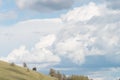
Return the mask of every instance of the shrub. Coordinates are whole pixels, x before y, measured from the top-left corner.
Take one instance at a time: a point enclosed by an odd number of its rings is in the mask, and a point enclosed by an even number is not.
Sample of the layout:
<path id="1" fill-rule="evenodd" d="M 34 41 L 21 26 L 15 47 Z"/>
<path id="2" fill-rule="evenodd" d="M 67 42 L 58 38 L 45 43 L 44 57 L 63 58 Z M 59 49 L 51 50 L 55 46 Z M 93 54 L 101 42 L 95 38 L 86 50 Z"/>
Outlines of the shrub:
<path id="1" fill-rule="evenodd" d="M 37 71 L 37 68 L 35 67 L 34 66 L 32 70 L 34 71 Z"/>
<path id="2" fill-rule="evenodd" d="M 15 66 L 15 63 L 11 62 L 13 63 L 10 63 L 11 66 Z"/>

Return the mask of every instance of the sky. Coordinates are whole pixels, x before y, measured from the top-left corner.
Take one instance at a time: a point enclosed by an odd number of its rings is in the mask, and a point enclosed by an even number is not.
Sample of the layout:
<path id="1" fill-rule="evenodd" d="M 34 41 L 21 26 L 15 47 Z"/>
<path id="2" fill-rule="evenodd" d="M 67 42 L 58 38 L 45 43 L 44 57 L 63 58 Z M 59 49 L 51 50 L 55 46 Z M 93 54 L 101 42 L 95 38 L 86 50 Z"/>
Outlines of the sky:
<path id="1" fill-rule="evenodd" d="M 13 62 L 17 64 L 21 64 L 25 61 L 31 69 L 35 65 L 41 73 L 42 72 L 48 74 L 50 68 L 53 68 L 67 75 L 75 74 L 80 75 L 86 75 L 95 80 L 117 80 L 120 76 L 120 34 L 120 0 L 0 0 L 0 59 L 9 62 Z"/>

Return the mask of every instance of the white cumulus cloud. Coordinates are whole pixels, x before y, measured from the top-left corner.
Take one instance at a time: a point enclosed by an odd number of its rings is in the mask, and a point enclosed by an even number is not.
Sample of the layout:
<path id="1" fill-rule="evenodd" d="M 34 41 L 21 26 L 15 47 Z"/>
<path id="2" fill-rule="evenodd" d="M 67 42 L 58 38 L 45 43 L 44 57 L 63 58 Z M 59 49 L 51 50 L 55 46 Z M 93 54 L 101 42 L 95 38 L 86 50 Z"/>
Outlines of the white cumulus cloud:
<path id="1" fill-rule="evenodd" d="M 55 37 L 57 36 L 53 35 L 49 35 L 47 36 L 46 36 L 42 38 L 41 38 L 40 42 L 36 43 L 35 47 L 34 47 L 30 50 L 27 49 L 26 46 L 21 46 L 20 48 L 16 49 L 15 49 L 10 53 L 9 53 L 7 57 L 1 57 L 0 59 L 3 60 L 10 62 L 22 63 L 23 62 L 30 63 L 34 64 L 32 63 L 36 64 L 34 63 L 38 64 L 41 63 L 45 63 L 49 64 L 50 67 L 50 63 L 52 65 L 58 64 L 60 61 L 60 57 L 56 55 L 49 49 L 47 48 L 51 47 L 55 40 Z"/>
<path id="2" fill-rule="evenodd" d="M 60 19 L 59 18 L 55 18 L 53 19 L 35 19 L 23 21 L 17 23 L 8 27 L 0 27 L 0 45 L 1 43 L 0 47 L 1 49 L 0 53 L 8 54 L 10 51 L 16 47 L 18 48 L 21 45 L 25 45 L 29 48 L 33 46 L 36 42 L 38 42 L 41 37 L 49 34 L 57 34 L 58 31 L 61 30 L 63 25 Z M 9 51 L 4 50 L 6 49 Z"/>
<path id="3" fill-rule="evenodd" d="M 101 15 L 100 8 L 99 6 L 92 2 L 87 5 L 85 5 L 81 7 L 74 8 L 74 9 L 70 11 L 66 14 L 62 16 L 63 21 L 67 21 L 65 22 L 72 21 L 70 22 L 74 21 L 75 22 L 80 21 L 84 21 L 89 20 L 93 17 L 96 16 L 100 16 Z"/>
<path id="4" fill-rule="evenodd" d="M 51 46 L 53 46 L 51 45 L 55 42 L 56 38 L 55 35 L 48 35 L 47 37 L 43 37 L 38 44 L 35 45 L 36 48 L 45 48 Z"/>
<path id="5" fill-rule="evenodd" d="M 34 44 L 40 37 L 40 42 L 39 42 L 30 50 L 26 49 L 26 47 L 24 47 L 17 49 L 17 51 L 21 52 L 22 54 L 27 55 L 27 54 L 31 55 L 33 59 L 31 59 L 35 64 L 35 62 L 48 61 L 54 61 L 54 59 L 59 61 L 58 55 L 59 56 L 64 57 L 77 64 L 81 64 L 85 63 L 86 57 L 97 55 L 99 56 L 100 55 L 105 56 L 108 61 L 112 61 L 109 59 L 114 59 L 110 57 L 115 55 L 115 61 L 119 61 L 119 57 L 116 57 L 116 55 L 120 55 L 119 50 L 120 46 L 118 45 L 120 42 L 120 35 L 119 37 L 120 32 L 119 25 L 120 25 L 119 12 L 115 10 L 110 10 L 105 6 L 103 7 L 102 8 L 100 4 L 99 6 L 94 3 L 89 3 L 88 5 L 74 9 L 70 11 L 63 16 L 62 17 L 62 21 L 61 18 L 50 19 L 46 19 L 40 20 L 42 19 L 24 21 L 17 24 L 12 27 L 7 28 L 1 28 L 0 31 L 0 44 L 8 45 L 8 43 L 14 45 L 19 43 L 19 45 L 22 44 L 26 45 L 27 44 Z M 50 35 L 46 37 L 41 38 L 42 37 L 40 36 L 45 36 L 47 34 L 52 34 L 50 33 L 58 35 L 55 37 L 54 35 Z M 50 59 L 51 57 L 53 59 L 47 60 L 44 55 L 49 55 Z M 15 54 L 17 52 L 13 50 L 10 54 L 14 54 L 17 56 L 20 56 Z M 12 57 L 8 59 L 17 59 L 12 56 Z M 25 58 L 23 59 L 19 58 L 20 61 L 25 60 Z M 64 21 L 68 23 L 71 23 L 69 24 L 64 23 Z M 29 55 L 28 58 L 32 58 Z M 41 53 L 42 54 L 37 54 L 37 53 Z M 6 59 L 9 57 L 5 58 Z M 40 59 L 37 58 L 39 57 Z M 30 62 L 32 61 L 27 61 Z"/>
<path id="6" fill-rule="evenodd" d="M 72 23 L 70 24 L 66 24 L 64 29 L 60 31 L 61 33 L 62 34 L 58 34 L 58 41 L 56 44 L 56 53 L 60 53 L 58 54 L 68 58 L 72 61 L 78 64 L 81 64 L 85 62 L 87 56 L 102 55 L 109 59 L 107 60 L 110 61 L 114 59 L 110 58 L 110 56 L 112 56 L 119 55 L 120 50 L 119 52 L 120 45 L 119 47 L 120 40 L 120 36 L 117 34 L 120 34 L 120 30 L 119 27 L 120 23 L 120 19 L 118 18 L 117 17 L 119 12 L 116 12 L 116 10 L 112 10 L 112 11 L 105 7 L 103 8 L 96 6 L 96 4 L 95 3 L 91 3 L 87 5 L 89 6 L 84 6 L 87 8 L 81 9 L 81 7 L 75 10 L 71 11 L 72 12 L 71 14 L 67 16 L 67 18 L 63 16 L 65 19 L 68 19 L 68 23 Z M 91 13 L 91 11 L 87 10 L 92 6 L 93 10 L 96 10 L 95 13 L 92 11 L 94 13 Z M 84 13 L 84 11 L 88 11 L 87 12 L 88 16 L 90 14 L 90 16 L 88 18 L 86 14 L 83 14 L 81 15 L 82 11 Z M 118 57 L 116 56 L 116 61 L 114 60 L 115 62 L 118 61 Z M 105 14 L 100 12 L 102 12 L 105 11 Z M 81 16 L 84 16 L 86 17 L 81 18 Z M 70 12 L 66 13 L 69 14 L 69 13 Z M 95 19 L 95 20 L 92 19 L 96 18 Z M 96 11 L 98 12 L 97 14 Z M 74 21 L 69 21 L 72 20 Z M 109 12 L 111 13 L 108 13 Z M 105 17 L 107 18 L 104 18 Z M 86 19 L 83 19 L 84 18 Z"/>

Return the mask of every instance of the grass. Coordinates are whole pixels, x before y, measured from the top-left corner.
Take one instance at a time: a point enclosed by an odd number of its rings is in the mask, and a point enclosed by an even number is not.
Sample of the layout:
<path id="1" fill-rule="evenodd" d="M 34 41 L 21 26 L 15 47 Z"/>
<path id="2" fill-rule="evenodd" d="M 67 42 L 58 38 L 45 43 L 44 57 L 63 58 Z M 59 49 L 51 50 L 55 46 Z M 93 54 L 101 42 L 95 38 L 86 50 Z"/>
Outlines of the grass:
<path id="1" fill-rule="evenodd" d="M 49 76 L 47 76 L 37 72 L 31 70 L 28 72 L 26 68 L 24 68 L 14 65 L 16 66 L 12 66 L 8 63 L 1 61 L 0 62 L 0 80 L 58 80 Z"/>

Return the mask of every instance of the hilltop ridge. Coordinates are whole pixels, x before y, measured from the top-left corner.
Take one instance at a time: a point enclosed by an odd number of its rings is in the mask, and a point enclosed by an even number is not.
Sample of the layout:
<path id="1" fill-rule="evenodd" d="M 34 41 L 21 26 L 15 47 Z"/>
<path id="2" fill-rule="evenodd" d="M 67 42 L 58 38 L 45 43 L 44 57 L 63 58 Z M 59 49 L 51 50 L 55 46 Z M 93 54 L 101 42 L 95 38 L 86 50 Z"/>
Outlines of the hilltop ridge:
<path id="1" fill-rule="evenodd" d="M 29 71 L 26 70 L 28 69 L 15 65 L 16 66 L 11 66 L 10 63 L 5 62 L 1 61 L 0 62 L 0 80 L 58 80 L 49 76 L 45 75 L 42 74 L 31 70 Z"/>

